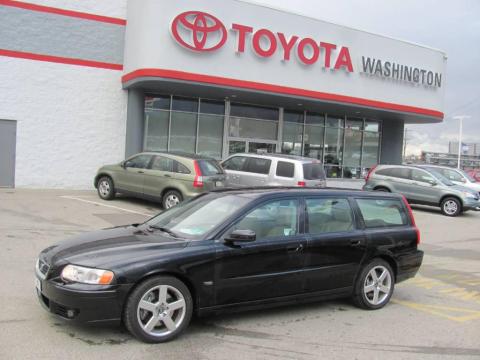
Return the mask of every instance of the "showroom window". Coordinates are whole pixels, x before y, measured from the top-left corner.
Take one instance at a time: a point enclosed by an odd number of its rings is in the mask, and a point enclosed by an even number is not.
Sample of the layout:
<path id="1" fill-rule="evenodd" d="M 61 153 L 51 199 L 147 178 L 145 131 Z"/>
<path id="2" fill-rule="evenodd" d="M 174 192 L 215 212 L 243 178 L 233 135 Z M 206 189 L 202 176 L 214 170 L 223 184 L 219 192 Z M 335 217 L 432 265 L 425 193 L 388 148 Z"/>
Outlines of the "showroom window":
<path id="1" fill-rule="evenodd" d="M 274 140 L 278 139 L 277 138 L 279 113 L 279 108 L 272 108 L 236 103 L 232 103 L 230 108 L 229 125 L 229 136 L 235 138 L 255 139 Z"/>
<path id="2" fill-rule="evenodd" d="M 317 159 L 323 162 L 328 178 L 360 178 L 365 176 L 369 169 L 379 161 L 380 136 L 380 122 L 361 118 L 329 115 L 317 113 L 285 110 L 282 144 L 282 153 L 300 155 Z"/>
<path id="3" fill-rule="evenodd" d="M 145 97 L 145 126 L 144 147 L 145 151 L 178 151 L 190 153 L 197 153 L 218 159 L 222 159 L 223 134 L 225 111 L 225 102 L 185 97 L 152 95 Z"/>

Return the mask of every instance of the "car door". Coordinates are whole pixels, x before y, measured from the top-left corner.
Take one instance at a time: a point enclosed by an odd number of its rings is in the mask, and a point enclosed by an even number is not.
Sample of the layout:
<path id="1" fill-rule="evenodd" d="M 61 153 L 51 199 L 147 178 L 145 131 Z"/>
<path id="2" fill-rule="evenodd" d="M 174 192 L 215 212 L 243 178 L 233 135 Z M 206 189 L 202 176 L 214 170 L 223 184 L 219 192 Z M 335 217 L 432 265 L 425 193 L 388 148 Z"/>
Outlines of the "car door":
<path id="1" fill-rule="evenodd" d="M 222 164 L 221 164 L 226 174 L 226 185 L 230 187 L 240 187 L 240 181 L 241 177 L 245 170 L 244 171 L 247 160 L 247 157 L 243 156 L 233 156 L 225 160 Z"/>
<path id="2" fill-rule="evenodd" d="M 148 169 L 145 170 L 144 190 L 144 194 L 148 197 L 152 197 L 159 198 L 161 195 L 163 190 L 170 185 L 173 180 L 174 174 L 173 170 L 174 164 L 174 160 L 168 157 L 161 155 L 154 155 L 154 156 Z"/>
<path id="3" fill-rule="evenodd" d="M 318 197 L 305 197 L 307 246 L 305 250 L 305 287 L 307 292 L 326 291 L 338 289 L 346 289 L 353 286 L 354 280 L 366 251 L 366 239 L 363 230 L 358 229 L 350 201 L 345 197 Z"/>
<path id="4" fill-rule="evenodd" d="M 114 181 L 115 187 L 116 189 L 134 193 L 141 195 L 143 194 L 144 183 L 145 177 L 145 171 L 148 167 L 150 163 L 152 156 L 147 154 L 140 154 L 126 160 L 123 164 L 122 169 L 116 175 Z"/>
<path id="5" fill-rule="evenodd" d="M 303 249 L 306 245 L 306 239 L 303 230 L 303 212 L 298 198 L 284 198 L 265 202 L 256 206 L 240 219 L 225 232 L 223 238 L 235 230 L 251 230 L 256 232 L 256 240 L 252 242 L 233 244 L 220 240 L 217 243 L 215 272 L 216 296 L 216 305 L 223 305 L 300 294 L 303 290 L 303 277 L 304 255 Z"/>
<path id="6" fill-rule="evenodd" d="M 389 173 L 388 181 L 392 186 L 392 190 L 399 193 L 404 195 L 408 199 L 410 198 L 411 186 L 410 188 L 411 182 L 411 169 L 404 167 L 397 167 L 388 169 Z"/>
<path id="7" fill-rule="evenodd" d="M 418 203 L 433 204 L 437 205 L 440 201 L 441 195 L 441 190 L 438 188 L 437 183 L 438 181 L 430 174 L 424 170 L 420 169 L 411 169 L 411 178 L 410 193 L 408 199 L 414 202 Z"/>

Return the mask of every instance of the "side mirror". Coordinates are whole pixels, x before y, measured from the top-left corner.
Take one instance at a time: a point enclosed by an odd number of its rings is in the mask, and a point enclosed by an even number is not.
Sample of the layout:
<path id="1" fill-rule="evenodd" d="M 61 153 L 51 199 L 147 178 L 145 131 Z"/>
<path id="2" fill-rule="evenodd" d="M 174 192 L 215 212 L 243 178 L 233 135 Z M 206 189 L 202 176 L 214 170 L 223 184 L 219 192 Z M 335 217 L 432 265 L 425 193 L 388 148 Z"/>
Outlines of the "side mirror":
<path id="1" fill-rule="evenodd" d="M 252 242 L 256 240 L 256 234 L 254 231 L 250 230 L 235 230 L 224 239 L 225 242 L 233 243 L 244 242 Z"/>
<path id="2" fill-rule="evenodd" d="M 465 178 L 461 178 L 461 182 L 464 183 L 468 182 L 467 181 Z"/>
<path id="3" fill-rule="evenodd" d="M 126 161 L 122 161 L 120 164 L 121 167 L 125 169 L 126 169 Z"/>
<path id="4" fill-rule="evenodd" d="M 435 180 L 431 180 L 429 181 L 430 185 L 435 186 L 438 184 Z"/>

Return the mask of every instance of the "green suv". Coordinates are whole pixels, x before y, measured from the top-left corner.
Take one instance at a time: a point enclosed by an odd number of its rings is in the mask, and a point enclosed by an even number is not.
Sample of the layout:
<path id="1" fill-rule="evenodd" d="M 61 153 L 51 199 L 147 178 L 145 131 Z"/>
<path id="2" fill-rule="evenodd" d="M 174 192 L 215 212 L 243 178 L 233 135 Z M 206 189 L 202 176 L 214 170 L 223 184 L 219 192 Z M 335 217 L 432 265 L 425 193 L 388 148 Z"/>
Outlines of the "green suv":
<path id="1" fill-rule="evenodd" d="M 134 155 L 118 164 L 102 166 L 95 177 L 94 184 L 98 192 L 99 197 L 105 200 L 114 199 L 116 192 L 156 201 L 161 201 L 164 209 L 169 209 L 184 200 L 190 199 L 203 192 L 209 191 L 224 186 L 225 182 L 225 173 L 215 160 L 204 156 L 179 153 L 171 153 L 145 152 Z"/>

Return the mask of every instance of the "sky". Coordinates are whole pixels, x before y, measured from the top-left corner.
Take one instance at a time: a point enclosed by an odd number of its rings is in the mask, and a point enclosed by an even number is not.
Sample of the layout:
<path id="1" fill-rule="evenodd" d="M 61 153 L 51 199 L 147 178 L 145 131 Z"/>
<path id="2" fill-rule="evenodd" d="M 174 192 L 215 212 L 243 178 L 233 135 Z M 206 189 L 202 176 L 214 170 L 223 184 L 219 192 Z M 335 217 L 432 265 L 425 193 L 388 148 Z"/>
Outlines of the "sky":
<path id="1" fill-rule="evenodd" d="M 452 117 L 459 115 L 467 115 L 471 117 L 463 122 L 463 142 L 473 142 L 480 143 L 480 62 L 480 0 L 311 0 L 256 0 L 251 2 L 269 5 L 324 20 L 424 45 L 444 51 L 448 55 L 445 87 L 444 121 L 440 124 L 407 125 L 407 154 L 419 154 L 421 150 L 440 152 L 448 152 L 448 141 L 457 141 L 459 134 L 459 121 Z"/>

